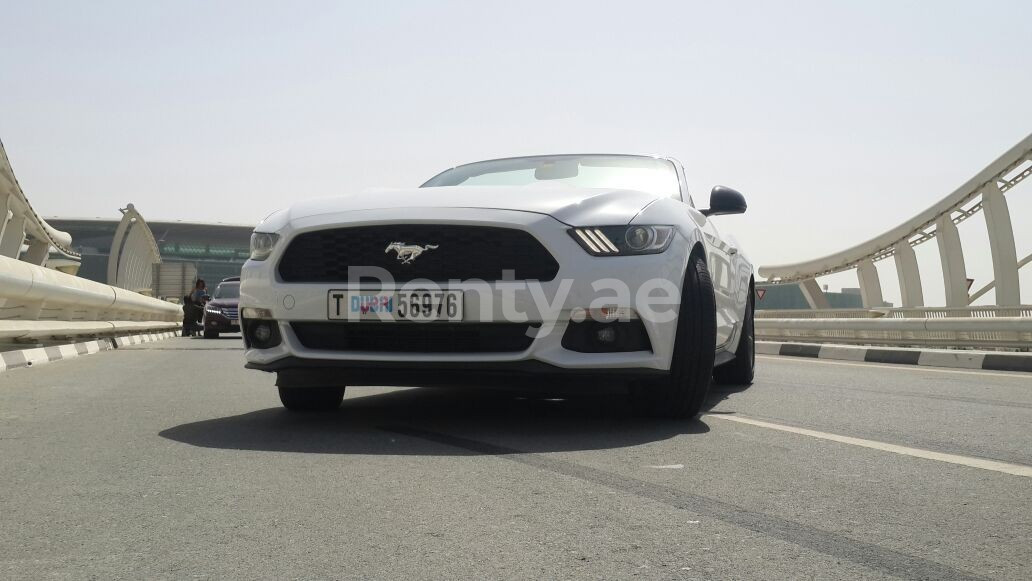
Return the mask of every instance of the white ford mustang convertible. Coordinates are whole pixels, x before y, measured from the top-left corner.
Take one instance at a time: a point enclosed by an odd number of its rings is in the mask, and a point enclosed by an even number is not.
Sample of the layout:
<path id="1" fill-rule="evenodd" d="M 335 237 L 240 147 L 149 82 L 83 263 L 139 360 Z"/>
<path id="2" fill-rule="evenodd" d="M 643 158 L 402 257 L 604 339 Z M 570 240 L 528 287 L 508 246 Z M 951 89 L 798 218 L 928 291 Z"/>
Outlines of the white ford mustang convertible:
<path id="1" fill-rule="evenodd" d="M 479 162 L 448 169 L 416 188 L 301 202 L 266 217 L 253 232 L 250 258 L 241 270 L 240 311 L 248 368 L 276 373 L 281 402 L 290 410 L 327 410 L 340 406 L 346 385 L 522 387 L 528 389 L 625 389 L 643 411 L 659 416 L 690 417 L 701 411 L 711 380 L 745 385 L 753 381 L 753 266 L 732 239 L 720 234 L 714 216 L 745 212 L 747 203 L 739 192 L 720 186 L 713 188 L 707 208 L 698 208 L 686 189 L 682 166 L 672 158 L 594 154 L 523 157 Z"/>

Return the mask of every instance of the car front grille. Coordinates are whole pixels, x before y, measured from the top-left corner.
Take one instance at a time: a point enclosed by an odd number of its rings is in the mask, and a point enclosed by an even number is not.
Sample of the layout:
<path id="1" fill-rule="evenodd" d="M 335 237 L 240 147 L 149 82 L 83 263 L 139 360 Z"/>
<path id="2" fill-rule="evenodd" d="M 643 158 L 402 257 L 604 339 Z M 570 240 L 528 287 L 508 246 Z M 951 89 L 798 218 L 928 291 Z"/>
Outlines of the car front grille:
<path id="1" fill-rule="evenodd" d="M 304 347 L 317 350 L 413 353 L 488 353 L 521 352 L 528 348 L 534 339 L 526 333 L 539 324 L 515 323 L 479 323 L 401 322 L 396 323 L 368 322 L 337 323 L 333 322 L 292 322 L 291 326 L 294 333 Z"/>
<path id="2" fill-rule="evenodd" d="M 559 264 L 537 239 L 525 231 L 507 228 L 478 226 L 422 224 L 396 224 L 327 229 L 300 234 L 291 241 L 278 265 L 279 275 L 284 282 L 344 282 L 349 280 L 348 267 L 377 267 L 386 270 L 396 282 L 406 282 L 416 279 L 425 279 L 437 282 L 478 279 L 490 282 L 505 279 L 504 271 L 512 271 L 511 280 L 552 280 L 558 272 Z M 404 262 L 412 249 L 388 250 L 388 246 L 395 242 L 422 249 L 418 255 Z"/>
<path id="3" fill-rule="evenodd" d="M 230 319 L 234 320 L 238 319 L 238 307 L 222 307 L 222 314 L 226 317 Z"/>

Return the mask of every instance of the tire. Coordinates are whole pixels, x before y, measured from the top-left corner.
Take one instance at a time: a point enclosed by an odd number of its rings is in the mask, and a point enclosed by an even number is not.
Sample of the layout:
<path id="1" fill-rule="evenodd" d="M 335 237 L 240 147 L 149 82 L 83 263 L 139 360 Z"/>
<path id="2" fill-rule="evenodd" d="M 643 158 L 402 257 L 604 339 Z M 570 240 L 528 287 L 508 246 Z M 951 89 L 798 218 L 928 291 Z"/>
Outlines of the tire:
<path id="1" fill-rule="evenodd" d="M 217 331 L 207 330 L 207 329 L 203 331 L 203 337 L 206 339 L 218 339 L 221 334 Z"/>
<path id="2" fill-rule="evenodd" d="M 722 385 L 738 385 L 747 386 L 752 384 L 754 378 L 755 358 L 754 307 L 753 293 L 750 287 L 750 297 L 747 304 L 742 330 L 742 334 L 733 360 L 721 366 L 715 368 L 713 373 L 715 382 Z"/>
<path id="3" fill-rule="evenodd" d="M 644 411 L 650 416 L 666 418 L 690 418 L 697 415 L 706 399 L 712 376 L 716 339 L 716 317 L 714 292 L 709 272 L 701 253 L 697 251 L 691 255 L 685 275 L 670 373 L 668 378 L 644 385 L 635 391 L 635 396 L 644 407 Z"/>
<path id="4" fill-rule="evenodd" d="M 345 391 L 345 387 L 308 387 L 290 388 L 278 387 L 279 395 L 283 406 L 287 409 L 293 411 L 332 411 L 338 409 L 342 402 Z"/>

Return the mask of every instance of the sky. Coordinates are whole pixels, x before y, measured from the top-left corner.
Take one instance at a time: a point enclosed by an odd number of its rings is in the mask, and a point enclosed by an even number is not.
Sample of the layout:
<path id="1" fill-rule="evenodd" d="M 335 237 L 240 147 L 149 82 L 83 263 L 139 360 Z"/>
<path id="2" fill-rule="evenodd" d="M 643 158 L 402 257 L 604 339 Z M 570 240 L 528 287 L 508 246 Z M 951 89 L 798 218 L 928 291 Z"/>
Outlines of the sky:
<path id="1" fill-rule="evenodd" d="M 1025 1 L 1001 2 L 512 2 L 262 2 L 258 1 L 98 2 L 0 1 L 5 33 L 0 36 L 0 135 L 29 202 L 44 216 L 118 218 L 117 209 L 132 201 L 146 218 L 252 223 L 298 199 L 358 194 L 371 187 L 414 187 L 444 168 L 478 159 L 559 152 L 624 152 L 666 154 L 682 160 L 695 201 L 705 207 L 710 188 L 720 183 L 741 190 L 750 204 L 747 215 L 719 217 L 721 230 L 734 234 L 755 264 L 782 263 L 820 256 L 869 239 L 938 201 L 1032 131 L 1032 75 L 1027 74 L 1028 36 L 1010 23 L 1030 21 L 1032 5 Z M 982 218 L 978 216 L 961 225 L 969 271 L 978 286 L 993 279 Z M 1019 258 L 1032 252 L 1032 197 L 1025 183 L 1008 196 L 1017 232 Z M 943 302 L 937 252 L 933 242 L 917 249 L 929 305 Z M 894 266 L 879 262 L 886 299 L 898 302 Z M 1032 304 L 1032 266 L 1022 273 L 1023 302 Z M 856 286 L 854 274 L 826 278 L 832 287 Z"/>

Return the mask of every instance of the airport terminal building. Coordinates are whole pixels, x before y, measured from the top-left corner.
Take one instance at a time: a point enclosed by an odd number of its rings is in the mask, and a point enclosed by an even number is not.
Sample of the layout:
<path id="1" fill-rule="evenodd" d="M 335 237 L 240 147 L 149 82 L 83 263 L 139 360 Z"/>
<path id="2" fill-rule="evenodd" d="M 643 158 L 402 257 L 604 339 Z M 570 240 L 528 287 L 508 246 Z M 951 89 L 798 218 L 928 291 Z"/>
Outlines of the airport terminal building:
<path id="1" fill-rule="evenodd" d="M 173 221 L 155 221 L 147 220 L 148 224 L 157 242 L 162 262 L 188 262 L 196 266 L 199 277 L 211 284 L 231 276 L 239 276 L 241 267 L 249 256 L 249 241 L 254 225 Z M 112 241 L 120 220 L 100 218 L 68 218 L 48 217 L 47 222 L 58 229 L 72 235 L 72 247 L 83 256 L 78 275 L 99 282 L 107 282 L 107 263 Z"/>

